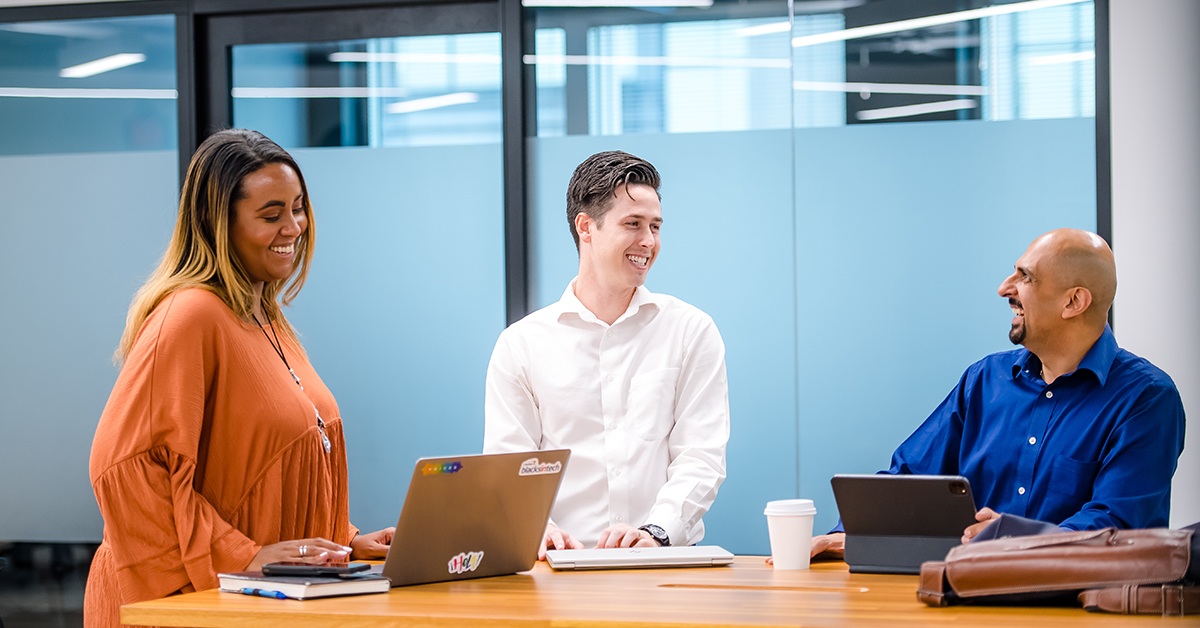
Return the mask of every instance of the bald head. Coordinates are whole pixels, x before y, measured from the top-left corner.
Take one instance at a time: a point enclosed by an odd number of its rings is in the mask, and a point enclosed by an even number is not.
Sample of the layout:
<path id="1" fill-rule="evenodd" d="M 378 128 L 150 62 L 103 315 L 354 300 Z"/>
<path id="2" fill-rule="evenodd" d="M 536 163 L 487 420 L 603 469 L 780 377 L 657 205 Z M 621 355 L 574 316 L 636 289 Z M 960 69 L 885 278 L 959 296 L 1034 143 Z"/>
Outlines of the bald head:
<path id="1" fill-rule="evenodd" d="M 1078 287 L 1084 288 L 1090 292 L 1093 302 L 1084 315 L 1089 322 L 1102 325 L 1107 319 L 1107 315 L 1115 296 L 1117 282 L 1114 256 L 1108 244 L 1099 236 L 1090 232 L 1074 229 L 1060 229 L 1043 234 L 1033 242 L 1027 252 L 1042 260 L 1042 271 L 1044 276 L 1062 290 Z"/>

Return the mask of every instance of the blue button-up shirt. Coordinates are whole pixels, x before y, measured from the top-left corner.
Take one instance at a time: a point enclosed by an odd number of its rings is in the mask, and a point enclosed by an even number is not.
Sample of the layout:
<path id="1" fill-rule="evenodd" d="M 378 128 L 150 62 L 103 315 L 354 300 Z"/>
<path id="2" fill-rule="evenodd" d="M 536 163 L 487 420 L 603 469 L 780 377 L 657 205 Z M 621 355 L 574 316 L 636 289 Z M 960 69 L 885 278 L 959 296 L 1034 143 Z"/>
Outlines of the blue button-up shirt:
<path id="1" fill-rule="evenodd" d="M 894 453 L 889 473 L 961 475 L 969 479 L 977 507 L 1054 523 L 1073 531 L 1106 527 L 1137 528 L 1168 526 L 1171 482 L 1184 443 L 1185 417 L 1180 395 L 1169 376 L 1146 360 L 1120 348 L 1108 327 L 1083 358 L 1076 370 L 1047 385 L 1041 377 L 1041 361 L 1025 348 L 990 355 L 967 369 L 957 386 L 932 414 Z"/>

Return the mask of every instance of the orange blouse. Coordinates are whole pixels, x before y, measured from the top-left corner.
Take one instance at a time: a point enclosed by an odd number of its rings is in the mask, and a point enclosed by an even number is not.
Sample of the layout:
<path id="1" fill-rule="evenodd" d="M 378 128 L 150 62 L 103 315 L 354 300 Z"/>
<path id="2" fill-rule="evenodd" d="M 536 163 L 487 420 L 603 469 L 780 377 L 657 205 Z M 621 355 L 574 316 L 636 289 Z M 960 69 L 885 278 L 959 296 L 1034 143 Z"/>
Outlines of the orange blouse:
<path id="1" fill-rule="evenodd" d="M 125 363 L 100 420 L 91 451 L 90 477 L 105 524 L 104 540 L 93 561 L 86 589 L 85 627 L 94 628 L 119 626 L 119 605 L 162 597 L 172 593 L 218 587 L 217 573 L 243 570 L 263 546 L 286 540 L 322 537 L 347 546 L 357 531 L 349 522 L 346 452 L 338 404 L 297 346 L 284 335 L 279 336 L 287 360 L 305 387 L 301 390 L 264 334 L 256 325 L 242 321 L 214 293 L 192 288 L 169 295 L 147 318 Z M 313 405 L 320 411 L 333 450 L 325 452 Z"/>

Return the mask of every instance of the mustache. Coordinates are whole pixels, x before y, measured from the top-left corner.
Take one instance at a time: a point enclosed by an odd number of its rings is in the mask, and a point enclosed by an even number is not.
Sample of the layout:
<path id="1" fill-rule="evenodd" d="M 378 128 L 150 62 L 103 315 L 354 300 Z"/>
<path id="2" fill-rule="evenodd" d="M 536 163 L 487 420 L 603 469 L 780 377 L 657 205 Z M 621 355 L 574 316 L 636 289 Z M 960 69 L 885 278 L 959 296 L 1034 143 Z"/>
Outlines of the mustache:
<path id="1" fill-rule="evenodd" d="M 1009 298 L 1008 300 L 1010 305 L 1010 307 L 1016 307 L 1022 309 L 1023 309 L 1023 307 L 1021 303 L 1017 300 L 1013 298 Z"/>

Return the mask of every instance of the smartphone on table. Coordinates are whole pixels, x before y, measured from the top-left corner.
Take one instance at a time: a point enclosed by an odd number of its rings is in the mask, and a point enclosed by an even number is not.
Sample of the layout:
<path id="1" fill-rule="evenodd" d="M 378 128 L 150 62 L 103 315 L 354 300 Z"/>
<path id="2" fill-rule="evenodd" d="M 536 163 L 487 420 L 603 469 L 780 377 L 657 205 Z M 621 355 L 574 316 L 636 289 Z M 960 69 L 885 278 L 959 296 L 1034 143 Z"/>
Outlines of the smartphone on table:
<path id="1" fill-rule="evenodd" d="M 372 565 L 365 563 L 333 562 L 321 564 L 314 564 L 299 562 L 286 561 L 266 564 L 262 567 L 264 576 L 320 577 L 337 577 L 348 576 L 369 570 Z"/>

